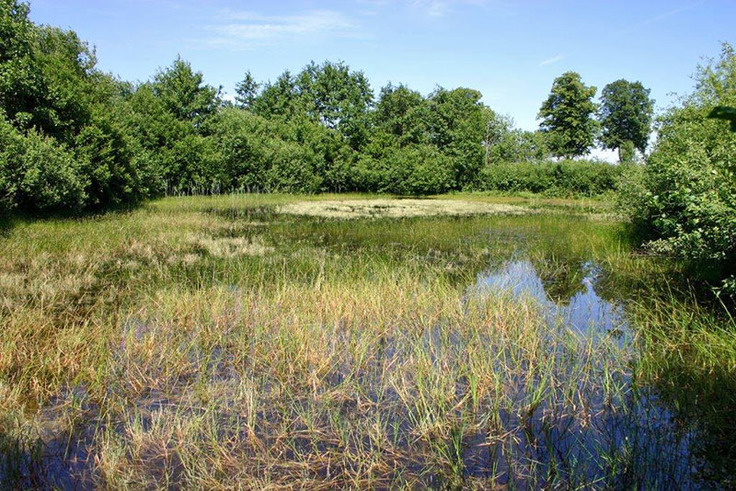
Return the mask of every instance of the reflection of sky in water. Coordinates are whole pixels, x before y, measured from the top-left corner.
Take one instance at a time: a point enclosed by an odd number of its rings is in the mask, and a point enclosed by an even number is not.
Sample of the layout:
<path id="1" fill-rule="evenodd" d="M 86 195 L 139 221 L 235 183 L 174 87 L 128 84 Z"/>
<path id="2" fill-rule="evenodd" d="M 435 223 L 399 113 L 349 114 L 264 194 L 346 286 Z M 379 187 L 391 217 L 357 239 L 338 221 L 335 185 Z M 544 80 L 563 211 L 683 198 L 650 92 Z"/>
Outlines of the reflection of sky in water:
<path id="1" fill-rule="evenodd" d="M 464 455 L 465 472 L 470 475 L 482 475 L 489 468 L 499 469 L 508 474 L 513 474 L 513 461 L 530 457 L 546 472 L 582 472 L 595 487 L 636 488 L 636 481 L 629 482 L 629 473 L 605 467 L 606 455 L 615 455 L 628 461 L 634 470 L 631 479 L 640 479 L 643 488 L 668 489 L 686 489 L 698 487 L 690 474 L 695 468 L 689 449 L 691 438 L 690 430 L 678 424 L 669 410 L 659 405 L 655 394 L 645 386 L 632 391 L 630 374 L 615 372 L 612 384 L 620 386 L 620 395 L 610 400 L 601 380 L 587 379 L 576 386 L 584 400 L 589 416 L 584 424 L 558 405 L 550 402 L 565 400 L 566 395 L 557 392 L 565 383 L 549 389 L 549 399 L 523 420 L 513 411 L 500 413 L 506 427 L 524 426 L 525 432 L 514 436 L 511 446 L 496 451 L 488 443 L 485 434 L 477 435 L 469 444 Z M 607 362 L 605 356 L 633 355 L 632 331 L 625 317 L 622 305 L 602 298 L 594 291 L 601 269 L 590 262 L 581 265 L 582 278 L 571 291 L 576 291 L 557 302 L 553 301 L 532 263 L 527 260 L 507 262 L 497 269 L 479 275 L 467 294 L 483 298 L 492 295 L 508 295 L 537 302 L 550 329 L 577 334 L 585 341 L 592 340 L 594 348 L 598 341 L 609 340 L 623 351 L 595 351 L 593 362 L 601 371 Z M 553 378 L 564 382 L 564 377 L 577 374 L 559 366 Z M 527 400 L 526 386 L 522 385 L 517 400 Z M 495 452 L 500 452 L 508 461 L 498 463 Z M 549 349 L 557 349 L 555 336 L 550 339 Z"/>
<path id="2" fill-rule="evenodd" d="M 621 305 L 612 303 L 602 298 L 596 293 L 594 287 L 601 270 L 591 263 L 584 263 L 583 268 L 584 276 L 581 282 L 583 288 L 566 301 L 560 304 L 553 302 L 547 294 L 543 283 L 530 261 L 515 261 L 506 263 L 496 271 L 479 275 L 475 287 L 475 292 L 480 295 L 508 292 L 518 297 L 535 299 L 543 309 L 550 327 L 574 328 L 579 333 L 594 337 L 605 336 L 612 336 L 622 341 L 630 333 Z"/>

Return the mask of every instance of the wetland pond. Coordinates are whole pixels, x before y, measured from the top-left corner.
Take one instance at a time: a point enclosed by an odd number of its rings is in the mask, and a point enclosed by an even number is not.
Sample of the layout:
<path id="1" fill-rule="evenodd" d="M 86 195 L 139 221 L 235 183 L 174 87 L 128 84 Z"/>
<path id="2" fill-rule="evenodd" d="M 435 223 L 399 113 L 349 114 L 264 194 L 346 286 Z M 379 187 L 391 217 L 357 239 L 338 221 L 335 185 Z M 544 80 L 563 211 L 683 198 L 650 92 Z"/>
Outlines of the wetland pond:
<path id="1" fill-rule="evenodd" d="M 373 219 L 387 205 L 379 200 L 366 211 L 354 204 L 330 203 L 330 216 L 293 217 L 290 213 L 315 213 L 298 203 L 280 215 L 272 208 L 197 208 L 197 200 L 167 203 L 165 218 L 157 210 L 109 220 L 118 231 L 129 227 L 152 232 L 102 254 L 107 260 L 99 270 L 89 269 L 90 294 L 115 289 L 124 301 L 99 297 L 88 303 L 83 294 L 38 307 L 19 290 L 6 290 L 5 302 L 21 301 L 6 322 L 32 315 L 64 320 L 69 304 L 86 307 L 49 341 L 65 340 L 49 360 L 71 347 L 82 353 L 57 372 L 82 367 L 46 382 L 50 396 L 25 409 L 28 423 L 3 428 L 0 482 L 22 487 L 101 488 L 313 487 L 318 488 L 613 488 L 678 489 L 729 488 L 734 482 L 733 374 L 692 371 L 686 353 L 651 340 L 641 328 L 647 301 L 620 285 L 651 268 L 653 277 L 663 272 L 635 257 L 618 242 L 618 224 L 598 218 L 561 216 L 558 212 L 495 207 L 492 216 L 474 216 L 482 203 L 464 204 L 455 217 L 429 216 L 456 205 L 406 201 L 413 218 Z M 35 256 L 15 258 L 34 277 L 59 278 L 61 284 L 84 252 L 43 262 Z M 91 232 L 83 223 L 63 223 L 72 238 Z"/>

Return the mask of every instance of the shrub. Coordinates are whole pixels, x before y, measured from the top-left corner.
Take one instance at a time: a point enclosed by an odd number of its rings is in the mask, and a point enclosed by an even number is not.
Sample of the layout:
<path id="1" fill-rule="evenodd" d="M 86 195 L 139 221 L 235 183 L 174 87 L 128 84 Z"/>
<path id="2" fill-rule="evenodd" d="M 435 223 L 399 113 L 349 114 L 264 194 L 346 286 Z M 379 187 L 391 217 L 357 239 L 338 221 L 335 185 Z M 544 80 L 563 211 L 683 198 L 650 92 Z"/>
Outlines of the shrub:
<path id="1" fill-rule="evenodd" d="M 629 179 L 622 192 L 621 202 L 645 240 L 649 248 L 681 257 L 689 262 L 693 276 L 715 286 L 728 287 L 720 291 L 730 295 L 736 294 L 730 286 L 736 273 L 736 162 L 736 134 L 730 132 L 727 123 L 707 119 L 708 112 L 716 105 L 736 106 L 736 56 L 732 47 L 724 43 L 720 60 L 699 68 L 696 78 L 696 91 L 684 99 L 680 106 L 671 108 L 660 120 L 659 139 L 639 180 Z"/>
<path id="2" fill-rule="evenodd" d="M 479 174 L 477 181 L 473 189 L 485 191 L 520 192 L 541 193 L 554 196 L 594 196 L 615 190 L 622 170 L 621 166 L 598 162 L 565 160 L 560 162 L 535 162 L 497 163 L 486 166 Z"/>
<path id="3" fill-rule="evenodd" d="M 86 182 L 72 153 L 53 139 L 34 131 L 24 134 L 15 129 L 5 120 L 0 117 L 0 205 L 6 211 L 17 207 L 31 211 L 41 211 L 67 209 L 78 210 L 84 205 L 86 197 L 84 190 Z"/>
<path id="4" fill-rule="evenodd" d="M 452 188 L 454 170 L 449 160 L 433 147 L 429 145 L 413 145 L 405 147 L 392 147 L 385 150 L 381 155 L 371 156 L 365 155 L 358 161 L 353 179 L 358 190 L 365 191 L 405 195 L 423 195 L 443 193 Z"/>

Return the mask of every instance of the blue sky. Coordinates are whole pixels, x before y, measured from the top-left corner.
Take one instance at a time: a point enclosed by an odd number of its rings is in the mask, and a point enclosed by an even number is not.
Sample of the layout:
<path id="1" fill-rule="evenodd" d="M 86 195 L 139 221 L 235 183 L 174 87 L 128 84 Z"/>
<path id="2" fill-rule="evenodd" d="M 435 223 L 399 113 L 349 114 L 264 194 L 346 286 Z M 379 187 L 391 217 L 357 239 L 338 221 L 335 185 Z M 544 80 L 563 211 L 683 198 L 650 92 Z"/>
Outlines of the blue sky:
<path id="1" fill-rule="evenodd" d="M 248 69 L 258 81 L 273 80 L 286 69 L 296 72 L 311 61 L 342 61 L 367 75 L 375 92 L 388 82 L 403 83 L 427 95 L 438 85 L 448 88 L 469 87 L 482 91 L 485 101 L 493 110 L 512 116 L 519 128 L 536 129 L 536 114 L 556 77 L 568 70 L 578 71 L 586 84 L 597 86 L 599 92 L 608 83 L 621 78 L 642 82 L 650 91 L 660 109 L 673 103 L 673 93 L 686 94 L 693 88 L 691 76 L 704 56 L 717 57 L 722 40 L 736 44 L 736 0 L 580 0 L 576 1 L 508 0 L 348 0 L 340 1 L 122 0 L 31 0 L 31 17 L 35 22 L 72 29 L 97 49 L 100 68 L 132 81 L 146 81 L 160 68 L 168 66 L 179 54 L 205 75 L 206 81 L 230 93 Z"/>

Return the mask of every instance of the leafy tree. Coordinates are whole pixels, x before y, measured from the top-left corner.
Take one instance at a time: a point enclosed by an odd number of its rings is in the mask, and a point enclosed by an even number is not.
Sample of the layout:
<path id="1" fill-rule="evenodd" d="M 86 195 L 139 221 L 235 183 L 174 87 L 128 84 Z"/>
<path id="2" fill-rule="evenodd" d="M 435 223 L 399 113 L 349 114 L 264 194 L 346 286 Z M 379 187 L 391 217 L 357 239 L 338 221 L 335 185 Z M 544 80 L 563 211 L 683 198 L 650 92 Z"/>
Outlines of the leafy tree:
<path id="1" fill-rule="evenodd" d="M 548 134 L 549 147 L 555 156 L 570 158 L 586 154 L 592 146 L 597 128 L 597 123 L 592 117 L 596 110 L 596 106 L 593 101 L 596 91 L 596 87 L 589 87 L 584 85 L 579 74 L 575 72 L 567 72 L 554 80 L 550 95 L 541 107 L 538 118 L 542 118 L 541 129 Z"/>
<path id="2" fill-rule="evenodd" d="M 29 21 L 27 5 L 14 1 L 0 0 L 0 34 L 3 40 L 0 50 L 0 100 L 3 130 L 3 174 L 0 178 L 2 208 L 18 207 L 29 210 L 74 209 L 132 201 L 148 195 L 148 175 L 134 157 L 128 132 L 116 119 L 121 112 L 121 95 L 127 86 L 96 70 L 95 52 L 73 32 L 47 26 L 36 26 Z"/>
<path id="3" fill-rule="evenodd" d="M 421 195 L 441 193 L 451 189 L 454 184 L 453 170 L 446 157 L 441 154 L 433 145 L 423 144 L 383 149 L 378 156 L 362 155 L 356 166 L 354 179 L 358 184 L 359 189 L 372 192 L 389 193 L 404 195 Z"/>
<path id="4" fill-rule="evenodd" d="M 165 110 L 181 121 L 188 121 L 198 127 L 204 120 L 215 112 L 220 103 L 219 94 L 220 90 L 204 84 L 202 72 L 193 72 L 191 64 L 177 57 L 171 66 L 157 73 L 151 85 L 154 94 L 161 102 Z"/>
<path id="5" fill-rule="evenodd" d="M 39 211 L 54 210 L 63 208 L 77 210 L 83 206 L 86 197 L 84 192 L 85 178 L 74 155 L 54 139 L 33 130 L 27 133 L 22 133 L 3 118 L 0 118 L 0 208 L 7 210 L 17 207 L 27 210 Z"/>
<path id="6" fill-rule="evenodd" d="M 14 0 L 0 0 L 0 106 L 9 120 L 16 121 L 24 114 L 26 119 L 30 117 L 30 112 L 41 93 L 40 80 L 35 60 L 34 48 L 37 40 L 37 32 L 35 27 L 29 19 L 29 8 L 27 4 Z"/>
<path id="7" fill-rule="evenodd" d="M 151 189 L 161 189 L 162 184 L 173 192 L 188 192 L 193 191 L 208 192 L 218 189 L 218 161 L 206 133 L 207 123 L 216 113 L 220 105 L 219 90 L 204 83 L 202 74 L 194 71 L 189 63 L 178 57 L 169 68 L 157 72 L 152 81 L 139 85 L 125 100 L 125 126 L 130 135 L 134 135 L 139 147 L 135 155 L 139 161 L 146 162 L 147 168 L 157 176 Z"/>
<path id="8" fill-rule="evenodd" d="M 1 38 L 0 57 L 0 105 L 9 120 L 18 127 L 24 129 L 35 128 L 70 144 L 76 133 L 89 122 L 91 104 L 99 101 L 106 94 L 98 94 L 96 86 L 99 75 L 94 68 L 96 61 L 94 53 L 74 32 L 46 26 L 36 27 L 28 18 L 28 5 L 10 0 L 0 0 L 0 33 Z"/>
<path id="9" fill-rule="evenodd" d="M 259 95 L 253 102 L 252 107 L 255 113 L 268 118 L 276 117 L 291 118 L 305 114 L 305 110 L 299 96 L 299 90 L 294 76 L 287 70 L 273 82 L 266 83 Z"/>
<path id="10" fill-rule="evenodd" d="M 650 90 L 644 88 L 640 82 L 631 82 L 621 79 L 606 85 L 602 91 L 599 115 L 602 132 L 599 139 L 605 149 L 618 149 L 620 161 L 631 161 L 629 146 L 631 145 L 643 154 L 646 149 L 651 128 L 654 101 L 649 97 Z"/>
<path id="11" fill-rule="evenodd" d="M 44 94 L 37 102 L 38 106 L 32 110 L 35 123 L 48 134 L 56 137 L 71 145 L 73 139 L 80 130 L 90 122 L 93 104 L 103 101 L 110 95 L 104 91 L 105 76 L 95 70 L 96 56 L 86 43 L 80 40 L 76 33 L 51 27 L 46 26 L 39 28 L 39 40 L 36 55 L 37 66 L 41 77 Z"/>
<path id="12" fill-rule="evenodd" d="M 324 62 L 321 66 L 313 62 L 308 65 L 296 76 L 287 71 L 273 83 L 268 83 L 253 103 L 253 108 L 256 113 L 265 117 L 276 117 L 292 120 L 300 118 L 306 118 L 343 135 L 353 148 L 357 149 L 366 143 L 369 122 L 368 112 L 373 102 L 373 95 L 367 80 L 362 72 L 353 72 L 343 63 Z"/>
<path id="13" fill-rule="evenodd" d="M 696 87 L 694 92 L 682 100 L 681 105 L 669 109 L 661 118 L 658 139 L 639 180 L 630 179 L 621 196 L 622 202 L 652 249 L 673 254 L 690 261 L 693 276 L 717 286 L 719 281 L 724 294 L 736 295 L 736 164 L 733 157 L 736 153 L 736 134 L 720 121 L 708 119 L 708 115 L 714 106 L 736 106 L 736 54 L 732 46 L 724 43 L 719 59 L 700 67 L 695 75 Z"/>
<path id="14" fill-rule="evenodd" d="M 250 109 L 257 97 L 260 86 L 251 75 L 250 71 L 247 71 L 243 80 L 236 84 L 236 96 L 235 98 L 237 107 L 244 109 Z"/>
<path id="15" fill-rule="evenodd" d="M 348 66 L 341 62 L 337 63 L 327 61 L 320 65 L 310 62 L 299 75 L 297 81 L 302 96 L 305 100 L 305 107 L 310 115 L 330 129 L 345 128 L 356 118 L 366 113 L 373 101 L 373 95 L 367 79 L 363 73 L 351 71 Z"/>
<path id="16" fill-rule="evenodd" d="M 494 144 L 489 146 L 487 150 L 487 163 L 492 164 L 503 162 L 513 163 L 524 162 L 541 161 L 550 157 L 545 134 L 539 131 L 525 131 L 515 128 L 504 133 L 496 140 Z"/>
<path id="17" fill-rule="evenodd" d="M 514 121 L 510 116 L 502 115 L 493 112 L 487 124 L 485 144 L 485 163 L 490 164 L 533 161 L 540 161 L 549 157 L 545 134 L 539 131 L 524 131 L 514 127 Z"/>
<path id="18" fill-rule="evenodd" d="M 462 188 L 473 181 L 482 167 L 484 160 L 484 152 L 483 143 L 486 138 L 486 128 L 493 115 L 492 111 L 479 101 L 482 96 L 479 91 L 466 88 L 458 88 L 451 90 L 439 88 L 428 97 L 428 121 L 429 141 L 437 147 L 439 151 L 449 158 L 453 169 L 456 188 Z"/>
<path id="19" fill-rule="evenodd" d="M 394 86 L 390 83 L 382 88 L 373 115 L 376 131 L 382 131 L 395 138 L 398 145 L 403 146 L 428 142 L 427 109 L 426 101 L 419 92 L 414 91 L 403 85 Z"/>

